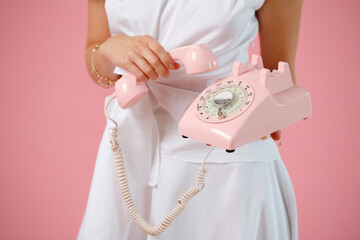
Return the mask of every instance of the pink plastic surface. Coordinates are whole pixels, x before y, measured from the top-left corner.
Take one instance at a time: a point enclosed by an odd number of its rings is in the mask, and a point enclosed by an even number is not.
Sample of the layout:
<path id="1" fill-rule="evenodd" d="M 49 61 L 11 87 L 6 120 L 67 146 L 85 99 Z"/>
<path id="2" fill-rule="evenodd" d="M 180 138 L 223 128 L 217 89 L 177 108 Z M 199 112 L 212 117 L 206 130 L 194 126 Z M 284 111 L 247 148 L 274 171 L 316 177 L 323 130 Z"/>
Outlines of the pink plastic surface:
<path id="1" fill-rule="evenodd" d="M 182 47 L 169 51 L 170 56 L 175 60 L 179 60 L 183 63 L 186 70 L 187 74 L 195 74 L 202 73 L 214 70 L 218 68 L 218 60 L 210 48 L 203 44 L 193 45 Z"/>
<path id="2" fill-rule="evenodd" d="M 235 62 L 233 66 L 232 76 L 218 80 L 204 90 L 190 106 L 179 123 L 179 133 L 183 135 L 205 143 L 227 149 L 234 149 L 306 118 L 310 116 L 312 112 L 310 94 L 308 90 L 299 86 L 294 86 L 292 80 L 288 64 L 280 61 L 278 69 L 271 72 L 263 67 L 261 56 L 252 55 L 251 65 L 244 65 L 239 62 Z M 248 83 L 254 88 L 255 96 L 250 107 L 237 117 L 228 121 L 217 123 L 205 121 L 197 116 L 198 108 L 198 104 L 202 96 L 205 96 L 207 91 L 220 83 L 231 85 L 228 81 L 241 80 L 244 84 Z"/>
<path id="3" fill-rule="evenodd" d="M 193 45 L 177 48 L 169 51 L 170 56 L 175 60 L 180 60 L 183 64 L 188 74 L 195 74 L 202 73 L 214 70 L 218 68 L 218 61 L 216 57 L 209 47 L 203 44 Z M 136 79 L 134 75 L 130 73 L 127 73 L 118 80 L 115 85 L 115 89 L 117 97 L 118 103 L 123 109 L 128 108 L 132 106 L 138 102 L 142 97 L 144 97 L 148 90 L 145 84 Z"/>
<path id="4" fill-rule="evenodd" d="M 148 89 L 144 83 L 139 81 L 133 74 L 129 73 L 127 73 L 118 80 L 115 84 L 115 88 L 117 100 L 119 105 L 124 109 L 128 108 L 132 106 L 138 102 L 148 91 Z"/>

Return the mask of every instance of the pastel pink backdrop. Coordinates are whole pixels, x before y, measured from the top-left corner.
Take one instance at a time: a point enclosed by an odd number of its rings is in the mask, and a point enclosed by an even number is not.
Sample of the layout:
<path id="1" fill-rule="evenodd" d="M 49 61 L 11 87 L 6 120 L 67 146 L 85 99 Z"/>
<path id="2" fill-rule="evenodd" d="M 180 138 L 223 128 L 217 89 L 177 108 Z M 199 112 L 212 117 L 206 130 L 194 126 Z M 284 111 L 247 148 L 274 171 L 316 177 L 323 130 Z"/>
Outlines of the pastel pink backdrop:
<path id="1" fill-rule="evenodd" d="M 99 142 L 105 126 L 103 111 L 104 97 L 113 92 L 97 86 L 88 76 L 84 62 L 84 47 L 87 28 L 87 1 L 3 1 L 0 5 L 0 24 L 1 28 L 0 49 L 1 84 L 0 167 L 0 239 L 56 240 L 75 239 L 85 208 Z M 343 1 L 304 1 L 296 68 L 297 82 L 311 91 L 313 104 L 313 116 L 307 120 L 283 130 L 283 145 L 280 150 L 291 177 L 296 194 L 298 207 L 300 239 L 322 239 L 331 240 L 360 239 L 359 217 L 360 177 L 358 173 L 360 169 L 360 98 L 359 89 L 360 25 L 359 2 L 355 0 Z M 252 51 L 258 51 L 258 45 Z"/>

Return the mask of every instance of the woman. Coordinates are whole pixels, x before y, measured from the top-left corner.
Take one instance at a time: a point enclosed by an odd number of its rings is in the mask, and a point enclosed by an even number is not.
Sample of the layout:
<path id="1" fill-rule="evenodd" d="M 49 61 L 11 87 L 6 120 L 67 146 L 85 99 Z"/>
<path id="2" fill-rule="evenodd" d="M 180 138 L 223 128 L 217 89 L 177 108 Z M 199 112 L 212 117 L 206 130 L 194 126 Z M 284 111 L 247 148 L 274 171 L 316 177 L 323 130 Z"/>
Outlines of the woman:
<path id="1" fill-rule="evenodd" d="M 160 0 L 149 1 L 141 0 L 89 0 L 89 22 L 86 57 L 88 69 L 94 81 L 102 86 L 109 87 L 121 76 L 114 72 L 115 66 L 132 73 L 140 80 L 146 82 L 150 92 L 131 109 L 123 110 L 114 101 L 109 105 L 108 112 L 119 125 L 119 140 L 123 153 L 132 197 L 142 215 L 153 225 L 159 224 L 183 192 L 193 184 L 197 170 L 209 147 L 202 143 L 189 139 L 182 139 L 177 133 L 177 125 L 186 108 L 207 85 L 222 77 L 229 76 L 234 61 L 248 62 L 247 49 L 260 29 L 261 53 L 265 68 L 275 69 L 279 61 L 288 62 L 293 74 L 302 0 L 243 0 L 239 1 L 229 0 L 222 1 L 212 0 L 184 1 Z M 108 137 L 109 122 L 100 145 L 86 211 L 77 239 L 229 239 L 298 239 L 296 203 L 291 183 L 274 141 L 280 139 L 280 131 L 241 147 L 231 154 L 216 148 L 207 161 L 206 187 L 188 203 L 185 209 L 163 234 L 155 237 L 149 236 L 142 232 L 131 219 L 122 199 Z M 208 73 L 190 76 L 186 75 L 184 68 L 172 60 L 167 51 L 178 47 L 203 43 L 212 49 L 219 60 L 220 69 Z"/>

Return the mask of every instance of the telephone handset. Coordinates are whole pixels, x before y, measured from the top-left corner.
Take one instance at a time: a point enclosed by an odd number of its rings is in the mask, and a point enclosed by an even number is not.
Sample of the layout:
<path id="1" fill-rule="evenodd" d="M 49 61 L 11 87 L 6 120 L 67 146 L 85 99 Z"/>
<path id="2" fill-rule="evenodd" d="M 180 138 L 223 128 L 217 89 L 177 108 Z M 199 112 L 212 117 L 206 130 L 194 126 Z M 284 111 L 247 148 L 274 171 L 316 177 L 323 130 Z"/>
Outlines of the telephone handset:
<path id="1" fill-rule="evenodd" d="M 218 61 L 216 57 L 209 47 L 203 44 L 193 45 L 178 48 L 168 51 L 173 60 L 178 60 L 182 62 L 186 70 L 187 74 L 193 74 L 202 73 L 214 70 L 218 68 Z M 137 79 L 132 73 L 127 73 L 119 79 L 115 84 L 115 89 L 117 97 L 118 104 L 124 109 L 128 108 L 132 106 L 140 100 L 147 93 L 148 89 L 144 83 Z"/>
<path id="2" fill-rule="evenodd" d="M 204 178 L 207 171 L 205 161 L 215 146 L 221 147 L 232 153 L 236 148 L 296 122 L 311 116 L 311 103 L 309 91 L 302 87 L 293 85 L 288 64 L 283 62 L 279 62 L 279 69 L 271 72 L 263 67 L 261 57 L 253 55 L 250 65 L 244 65 L 238 61 L 233 64 L 232 76 L 217 80 L 203 91 L 194 101 L 187 110 L 179 123 L 179 133 L 185 137 L 189 137 L 208 144 L 213 145 L 203 160 L 202 164 L 198 171 L 196 183 L 191 187 L 179 198 L 177 203 L 160 224 L 156 226 L 152 226 L 142 217 L 133 203 L 128 184 L 121 150 L 117 140 L 117 123 L 107 114 L 107 107 L 115 97 L 122 108 L 129 108 L 139 101 L 149 91 L 143 82 L 138 81 L 134 75 L 130 73 L 125 74 L 115 83 L 115 91 L 105 106 L 104 112 L 107 118 L 115 125 L 110 128 L 110 142 L 114 157 L 124 203 L 134 221 L 141 230 L 150 235 L 158 235 L 165 231 L 172 222 L 184 209 L 187 202 L 204 188 Z M 204 44 L 183 47 L 168 51 L 174 60 L 179 60 L 183 63 L 187 73 L 192 74 L 207 72 L 218 68 L 218 60 L 212 51 Z"/>

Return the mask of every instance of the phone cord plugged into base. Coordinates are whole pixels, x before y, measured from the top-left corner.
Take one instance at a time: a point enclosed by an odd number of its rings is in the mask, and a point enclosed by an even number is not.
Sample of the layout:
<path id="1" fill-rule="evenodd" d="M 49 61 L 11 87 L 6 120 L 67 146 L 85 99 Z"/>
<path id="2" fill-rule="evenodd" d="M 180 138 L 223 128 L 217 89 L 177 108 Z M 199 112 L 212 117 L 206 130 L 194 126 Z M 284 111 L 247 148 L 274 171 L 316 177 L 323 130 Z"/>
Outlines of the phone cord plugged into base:
<path id="1" fill-rule="evenodd" d="M 116 168 L 117 173 L 120 184 L 122 195 L 124 202 L 129 211 L 130 215 L 139 228 L 146 233 L 150 235 L 155 236 L 160 234 L 165 231 L 168 227 L 179 214 L 184 210 L 185 206 L 189 200 L 203 189 L 205 185 L 204 183 L 204 179 L 207 169 L 205 166 L 205 162 L 211 152 L 214 148 L 214 146 L 209 150 L 203 161 L 201 166 L 198 171 L 196 180 L 196 184 L 191 187 L 181 195 L 176 204 L 160 224 L 156 226 L 151 225 L 141 216 L 132 199 L 129 187 L 125 169 L 124 162 L 121 149 L 117 140 L 117 130 L 118 124 L 108 115 L 107 110 L 109 104 L 116 96 L 115 92 L 106 104 L 104 110 L 104 112 L 107 118 L 114 123 L 114 126 L 109 128 L 110 130 L 109 136 L 110 140 L 111 147 L 114 156 Z"/>

